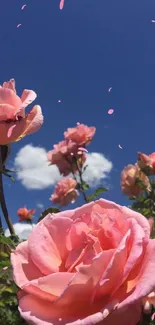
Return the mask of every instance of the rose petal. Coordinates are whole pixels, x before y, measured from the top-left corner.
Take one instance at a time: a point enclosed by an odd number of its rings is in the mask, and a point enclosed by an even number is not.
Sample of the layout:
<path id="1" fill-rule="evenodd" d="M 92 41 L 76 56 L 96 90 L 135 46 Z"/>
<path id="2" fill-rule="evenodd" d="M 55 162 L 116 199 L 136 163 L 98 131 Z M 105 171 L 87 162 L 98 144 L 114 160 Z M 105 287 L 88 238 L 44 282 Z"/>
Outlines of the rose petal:
<path id="1" fill-rule="evenodd" d="M 13 122 L 8 123 L 2 122 L 0 122 L 0 144 L 3 145 L 13 142 L 19 141 L 20 140 L 25 136 L 37 131 L 41 126 L 43 122 L 43 115 L 42 115 L 40 106 L 35 106 L 32 110 L 27 116 L 27 117 L 17 121 L 13 123 Z M 7 135 L 9 129 L 12 125 L 17 125 L 9 139 Z"/>
<path id="2" fill-rule="evenodd" d="M 142 227 L 138 224 L 137 224 L 136 220 L 132 219 L 128 221 L 130 222 L 129 229 L 131 229 L 131 236 L 130 249 L 130 253 L 128 258 L 124 267 L 122 276 L 117 282 L 117 286 L 113 292 L 116 291 L 127 278 L 128 276 L 128 283 L 127 290 L 128 292 L 133 289 L 133 288 L 136 284 L 137 283 L 136 278 L 140 271 L 139 266 L 141 265 L 140 260 L 142 263 L 143 253 L 143 252 L 145 248 L 144 243 L 145 235 Z M 131 273 L 131 278 L 130 275 L 130 271 Z"/>
<path id="3" fill-rule="evenodd" d="M 53 301 L 61 295 L 63 294 L 70 282 L 74 276 L 74 274 L 73 273 L 65 272 L 60 272 L 62 273 L 57 273 L 51 274 L 33 281 L 29 282 L 29 284 L 23 287 L 24 291 L 28 292 L 26 293 L 31 293 L 40 298 L 47 299 L 47 301 Z"/>
<path id="4" fill-rule="evenodd" d="M 35 105 L 28 115 L 27 116 L 25 120 L 25 129 L 23 133 L 17 141 L 24 137 L 25 135 L 29 135 L 39 130 L 41 126 L 43 123 L 43 117 L 41 107 L 39 105 Z"/>
<path id="5" fill-rule="evenodd" d="M 13 130 L 16 126 L 15 124 L 11 126 L 10 127 L 8 130 L 7 137 L 10 138 L 12 134 Z"/>
<path id="6" fill-rule="evenodd" d="M 140 273 L 138 277 L 136 286 L 134 292 L 123 301 L 120 303 L 120 307 L 123 307 L 136 302 L 138 300 L 145 297 L 153 291 L 154 291 L 155 285 L 155 278 L 154 274 L 155 266 L 155 259 L 151 257 L 155 255 L 155 239 L 152 240 L 150 240 L 148 245 L 147 246 L 144 258 L 142 262 L 142 265 Z"/>
<path id="7" fill-rule="evenodd" d="M 28 253 L 28 241 L 20 243 L 17 247 L 16 250 L 11 253 L 11 262 L 13 267 L 14 273 L 14 278 L 16 283 L 20 288 L 26 284 L 30 281 L 34 279 L 36 279 L 43 276 L 43 272 L 42 274 L 40 271 L 32 261 Z"/>
<path id="8" fill-rule="evenodd" d="M 128 231 L 124 237 L 115 251 L 106 269 L 103 273 L 102 277 L 99 282 L 99 285 L 96 290 L 96 296 L 99 297 L 110 295 L 114 290 L 117 286 L 118 281 L 119 281 L 122 276 L 125 264 L 126 264 L 128 253 L 128 242 L 131 235 L 131 231 L 129 229 Z M 105 280 L 109 281 L 105 283 Z"/>
<path id="9" fill-rule="evenodd" d="M 52 325 L 50 324 L 59 325 L 65 325 L 66 321 L 61 321 L 60 323 L 59 318 L 61 317 L 60 310 L 55 309 L 52 305 L 51 302 L 46 301 L 44 304 L 42 299 L 37 298 L 30 294 L 26 294 L 26 295 L 22 297 L 19 301 L 19 310 L 22 317 L 29 323 L 29 322 L 33 322 L 34 325 Z"/>
<path id="10" fill-rule="evenodd" d="M 14 117 L 17 111 L 15 107 L 9 104 L 0 104 L 0 121 L 6 121 L 10 119 L 14 119 Z"/>
<path id="11" fill-rule="evenodd" d="M 21 100 L 12 89 L 0 87 L 0 104 L 8 104 L 14 107 L 14 110 L 16 110 L 20 109 L 21 105 Z"/>
<path id="12" fill-rule="evenodd" d="M 111 201 L 106 200 L 104 199 L 101 199 L 96 201 L 97 202 L 95 203 L 100 205 L 102 209 L 105 209 L 106 214 L 113 217 L 113 218 L 118 220 L 122 217 L 124 219 L 133 218 L 131 217 L 135 218 L 140 225 L 143 229 L 145 233 L 146 239 L 146 241 L 147 243 L 150 235 L 150 227 L 148 222 L 146 218 L 139 213 L 132 210 L 124 206 L 121 206 Z"/>
<path id="13" fill-rule="evenodd" d="M 68 243 L 69 229 L 70 229 L 73 222 L 70 218 L 61 215 L 61 217 L 57 216 L 59 215 L 59 212 L 56 216 L 49 214 L 42 222 L 47 229 L 48 229 L 49 233 L 53 240 L 58 250 L 61 257 L 61 259 L 65 259 L 67 256 L 68 252 L 67 241 Z"/>
<path id="14" fill-rule="evenodd" d="M 44 304 L 42 299 L 37 298 L 30 294 L 28 294 L 24 296 L 19 300 L 19 310 L 21 315 L 27 322 L 31 322 L 35 325 L 52 325 L 50 324 L 59 325 L 74 325 L 92 325 L 100 323 L 104 318 L 105 320 L 105 315 L 104 310 L 101 312 L 96 313 L 87 317 L 77 317 L 69 316 L 64 314 L 64 310 L 61 308 L 55 308 L 55 307 L 54 303 L 52 306 L 51 302 L 46 301 Z M 131 323 L 130 325 L 136 325 Z M 127 325 L 125 324 L 120 324 L 123 325 Z M 68 313 L 70 312 L 68 309 Z"/>
<path id="15" fill-rule="evenodd" d="M 64 0 L 61 0 L 59 6 L 60 10 L 62 10 L 64 6 Z"/>
<path id="16" fill-rule="evenodd" d="M 37 95 L 33 90 L 29 90 L 25 89 L 22 94 L 21 99 L 22 103 L 22 107 L 24 107 L 24 108 L 30 104 L 36 99 Z"/>
<path id="17" fill-rule="evenodd" d="M 13 90 L 16 94 L 15 81 L 13 78 L 8 81 L 9 82 L 4 82 L 3 84 L 3 88 L 7 88 Z"/>
<path id="18" fill-rule="evenodd" d="M 113 312 L 104 320 L 103 324 L 106 325 L 111 325 L 115 324 L 122 325 L 137 325 L 140 320 L 141 316 L 141 305 L 140 303 L 136 303 L 132 305 L 128 305 L 126 308 L 119 309 L 119 308 L 117 309 Z"/>
<path id="19" fill-rule="evenodd" d="M 47 275 L 54 272 L 58 272 L 59 271 L 59 267 L 62 263 L 60 255 L 58 250 L 48 230 L 44 225 L 43 223 L 40 223 L 36 225 L 36 226 L 32 231 L 28 239 L 28 245 L 31 259 L 41 272 Z"/>
<path id="20" fill-rule="evenodd" d="M 111 115 L 115 112 L 114 111 L 113 109 L 109 109 L 108 112 L 109 115 Z"/>

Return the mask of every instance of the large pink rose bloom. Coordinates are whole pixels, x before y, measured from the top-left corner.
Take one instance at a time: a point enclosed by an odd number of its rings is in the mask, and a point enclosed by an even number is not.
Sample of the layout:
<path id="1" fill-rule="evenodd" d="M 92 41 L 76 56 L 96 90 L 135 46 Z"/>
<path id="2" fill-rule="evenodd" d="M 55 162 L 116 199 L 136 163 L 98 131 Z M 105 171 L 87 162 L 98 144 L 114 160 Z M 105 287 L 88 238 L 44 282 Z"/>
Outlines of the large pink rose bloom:
<path id="1" fill-rule="evenodd" d="M 52 150 L 47 153 L 47 158 L 51 165 L 55 164 L 58 168 L 60 173 L 61 174 L 65 176 L 69 175 L 72 172 L 76 172 L 77 170 L 77 166 L 76 161 L 81 169 L 86 160 L 86 156 L 84 152 L 81 152 L 81 155 L 78 154 L 78 147 L 76 143 L 71 142 L 64 140 L 53 146 L 54 149 Z"/>
<path id="2" fill-rule="evenodd" d="M 94 136 L 96 131 L 96 128 L 94 127 L 89 127 L 86 125 L 78 123 L 78 125 L 77 126 L 72 128 L 68 128 L 66 132 L 64 132 L 64 136 L 66 140 L 69 140 L 74 142 L 80 146 L 85 146 L 89 144 Z"/>
<path id="3" fill-rule="evenodd" d="M 155 240 L 149 239 L 150 233 L 150 227 L 148 222 L 142 215 L 127 208 L 105 200 L 101 199 L 76 209 L 48 215 L 33 229 L 27 241 L 20 244 L 12 254 L 11 258 L 15 282 L 19 287 L 19 310 L 21 315 L 29 324 L 42 325 L 63 325 L 67 324 L 74 325 L 92 325 L 96 324 L 111 325 L 136 325 L 141 317 L 143 298 L 155 290 Z"/>
<path id="4" fill-rule="evenodd" d="M 2 86 L 0 86 L 0 145 L 4 145 L 13 142 L 21 140 L 25 136 L 35 132 L 40 128 L 43 122 L 43 117 L 41 107 L 37 105 L 33 107 L 29 114 L 25 115 L 25 109 L 29 104 L 35 100 L 37 96 L 34 91 L 25 89 L 22 94 L 21 99 L 16 93 L 15 84 L 15 80 L 11 79 L 10 81 L 4 82 Z"/>

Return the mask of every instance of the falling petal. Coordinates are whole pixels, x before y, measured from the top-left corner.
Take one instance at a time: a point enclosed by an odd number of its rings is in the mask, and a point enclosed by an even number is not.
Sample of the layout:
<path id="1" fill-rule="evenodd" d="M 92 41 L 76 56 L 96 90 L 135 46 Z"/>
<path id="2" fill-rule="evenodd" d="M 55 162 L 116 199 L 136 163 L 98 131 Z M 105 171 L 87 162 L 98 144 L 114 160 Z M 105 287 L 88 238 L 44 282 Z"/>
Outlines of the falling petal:
<path id="1" fill-rule="evenodd" d="M 4 267 L 3 268 L 4 271 L 8 269 L 8 266 L 6 266 Z"/>
<path id="2" fill-rule="evenodd" d="M 108 92 L 111 92 L 112 88 L 111 86 L 108 90 Z"/>
<path id="3" fill-rule="evenodd" d="M 70 155 L 73 156 L 75 154 L 71 152 Z"/>
<path id="4" fill-rule="evenodd" d="M 155 313 L 154 312 L 152 316 L 151 317 L 152 322 L 155 318 Z"/>
<path id="5" fill-rule="evenodd" d="M 8 130 L 7 136 L 8 138 L 11 137 L 13 130 L 16 126 L 15 124 L 11 126 Z"/>
<path id="6" fill-rule="evenodd" d="M 88 150 L 86 148 L 80 147 L 79 146 L 78 150 L 81 151 L 88 153 Z"/>
<path id="7" fill-rule="evenodd" d="M 123 148 L 119 143 L 118 147 L 121 149 L 123 149 Z"/>
<path id="8" fill-rule="evenodd" d="M 58 103 L 61 103 L 61 100 L 58 100 Z"/>
<path id="9" fill-rule="evenodd" d="M 18 24 L 17 27 L 18 28 L 23 24 Z"/>
<path id="10" fill-rule="evenodd" d="M 60 10 L 62 10 L 64 6 L 64 0 L 61 0 L 59 6 Z"/>
<path id="11" fill-rule="evenodd" d="M 77 126 L 81 125 L 80 124 L 80 122 L 77 122 Z"/>
<path id="12" fill-rule="evenodd" d="M 25 4 L 21 7 L 21 11 L 22 9 L 23 11 L 26 6 L 26 4 Z"/>
<path id="13" fill-rule="evenodd" d="M 114 110 L 113 109 L 109 109 L 108 112 L 109 116 L 110 115 L 114 113 Z"/>
<path id="14" fill-rule="evenodd" d="M 152 23 L 155 23 L 155 20 L 151 20 Z"/>

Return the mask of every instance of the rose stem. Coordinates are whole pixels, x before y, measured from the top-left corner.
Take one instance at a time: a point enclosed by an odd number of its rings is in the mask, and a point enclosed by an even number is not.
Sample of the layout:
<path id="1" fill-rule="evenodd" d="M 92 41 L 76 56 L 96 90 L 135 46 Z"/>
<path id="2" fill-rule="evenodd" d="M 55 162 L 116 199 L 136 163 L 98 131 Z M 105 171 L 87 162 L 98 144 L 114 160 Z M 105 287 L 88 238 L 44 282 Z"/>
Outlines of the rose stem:
<path id="1" fill-rule="evenodd" d="M 9 216 L 7 208 L 5 199 L 4 195 L 3 184 L 2 173 L 4 165 L 3 166 L 2 153 L 2 147 L 0 144 L 0 202 L 2 211 L 6 222 L 9 229 L 11 235 L 15 235 L 15 231 L 14 230 L 13 225 Z"/>

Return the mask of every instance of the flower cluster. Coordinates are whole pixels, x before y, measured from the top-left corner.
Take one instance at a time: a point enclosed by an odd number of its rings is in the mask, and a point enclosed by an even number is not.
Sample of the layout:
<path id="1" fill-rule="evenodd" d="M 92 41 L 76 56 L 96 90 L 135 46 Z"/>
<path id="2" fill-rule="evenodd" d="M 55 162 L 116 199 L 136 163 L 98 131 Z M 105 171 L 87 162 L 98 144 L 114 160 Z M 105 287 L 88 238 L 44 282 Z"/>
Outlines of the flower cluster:
<path id="1" fill-rule="evenodd" d="M 130 164 L 124 168 L 121 174 L 121 189 L 124 194 L 128 196 L 133 196 L 138 197 L 142 192 L 147 191 L 147 192 L 151 191 L 151 185 L 150 181 L 149 176 L 154 175 L 155 175 L 155 153 L 148 155 L 138 152 L 138 157 L 137 161 L 134 165 Z"/>
<path id="2" fill-rule="evenodd" d="M 63 179 L 55 186 L 55 192 L 51 196 L 50 200 L 54 203 L 58 203 L 62 206 L 75 202 L 78 196 L 78 192 L 75 187 L 80 187 L 76 178 L 77 172 L 82 178 L 82 169 L 84 164 L 86 160 L 86 153 L 87 151 L 85 147 L 91 142 L 96 130 L 95 127 L 89 127 L 83 124 L 77 123 L 77 127 L 69 128 L 64 133 L 64 140 L 54 145 L 54 149 L 48 152 L 47 155 L 48 160 L 50 163 L 50 165 L 55 165 L 58 167 L 59 171 L 63 176 L 67 176 L 71 173 L 74 178 Z"/>
<path id="3" fill-rule="evenodd" d="M 56 165 L 63 176 L 67 176 L 71 173 L 76 173 L 80 167 L 80 169 L 81 169 L 86 159 L 86 156 L 83 150 L 82 152 L 80 147 L 84 147 L 88 145 L 91 141 L 94 135 L 96 130 L 95 127 L 89 127 L 83 124 L 78 124 L 76 127 L 72 128 L 68 128 L 68 129 L 64 134 L 64 140 L 53 146 L 54 149 L 48 152 L 47 157 L 51 165 Z"/>

